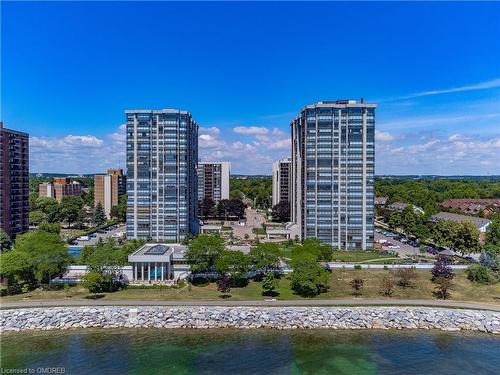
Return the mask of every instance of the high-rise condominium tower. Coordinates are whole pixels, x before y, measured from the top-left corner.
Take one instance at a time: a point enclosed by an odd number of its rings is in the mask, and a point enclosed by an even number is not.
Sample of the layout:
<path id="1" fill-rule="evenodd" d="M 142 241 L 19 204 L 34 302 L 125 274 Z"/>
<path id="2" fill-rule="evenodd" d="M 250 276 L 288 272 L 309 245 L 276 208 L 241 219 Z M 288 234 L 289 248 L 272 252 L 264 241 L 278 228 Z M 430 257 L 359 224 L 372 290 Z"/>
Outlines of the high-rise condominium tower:
<path id="1" fill-rule="evenodd" d="M 292 158 L 288 157 L 281 160 L 274 162 L 272 168 L 272 205 L 274 206 L 283 201 L 290 202 L 291 198 L 291 178 L 292 174 L 291 165 L 291 159 Z"/>
<path id="2" fill-rule="evenodd" d="M 126 177 L 123 173 L 122 169 L 117 168 L 113 169 L 108 169 L 106 175 L 94 175 L 94 202 L 96 207 L 100 202 L 108 218 L 110 217 L 111 209 L 114 206 L 118 206 L 121 196 L 126 193 Z"/>
<path id="3" fill-rule="evenodd" d="M 375 104 L 358 103 L 354 100 L 339 100 L 318 103 L 306 106 L 291 124 L 292 142 L 292 220 L 299 226 L 302 238 L 317 238 L 336 247 L 350 249 L 368 249 L 373 247 L 374 231 L 374 152 Z"/>
<path id="4" fill-rule="evenodd" d="M 29 136 L 25 133 L 3 128 L 2 122 L 0 122 L 0 227 L 12 238 L 28 230 L 29 224 Z"/>
<path id="5" fill-rule="evenodd" d="M 184 239 L 188 233 L 198 233 L 197 204 L 197 180 L 196 169 L 198 157 L 198 127 L 189 112 L 179 110 L 168 109 L 164 110 L 126 110 L 127 154 L 127 237 L 147 239 L 149 237 L 156 241 L 178 242 Z"/>
<path id="6" fill-rule="evenodd" d="M 212 199 L 216 204 L 223 199 L 229 199 L 229 188 L 230 172 L 231 166 L 230 162 L 198 162 L 198 168 L 197 172 L 198 178 L 198 200 L 201 201 L 206 198 Z"/>

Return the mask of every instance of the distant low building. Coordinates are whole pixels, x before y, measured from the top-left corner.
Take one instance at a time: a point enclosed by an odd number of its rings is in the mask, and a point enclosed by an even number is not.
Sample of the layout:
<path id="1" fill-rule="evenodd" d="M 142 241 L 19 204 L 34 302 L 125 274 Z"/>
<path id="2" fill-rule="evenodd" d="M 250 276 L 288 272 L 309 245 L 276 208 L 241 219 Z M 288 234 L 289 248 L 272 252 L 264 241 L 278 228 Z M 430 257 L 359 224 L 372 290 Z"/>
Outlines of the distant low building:
<path id="1" fill-rule="evenodd" d="M 485 216 L 487 216 L 494 212 L 500 212 L 500 199 L 469 199 L 449 199 L 444 201 L 440 205 L 443 209 L 452 210 L 456 210 L 460 211 L 464 213 L 476 215 L 481 213 Z"/>
<path id="2" fill-rule="evenodd" d="M 491 220 L 486 219 L 472 216 L 462 215 L 453 213 L 445 212 L 440 212 L 437 214 L 432 216 L 430 220 L 434 222 L 440 220 L 458 222 L 458 223 L 467 222 L 474 224 L 480 233 L 480 240 L 483 241 L 485 237 L 488 226 L 491 224 Z"/>
<path id="3" fill-rule="evenodd" d="M 56 199 L 60 203 L 65 196 L 80 196 L 82 191 L 82 187 L 80 183 L 76 181 L 71 182 L 70 178 L 54 178 L 54 183 L 46 182 L 39 185 L 39 197 L 48 197 Z"/>
<path id="4" fill-rule="evenodd" d="M 399 202 L 395 202 L 387 206 L 387 209 L 395 211 L 401 212 L 410 204 Z M 424 214 L 425 212 L 421 207 L 413 205 L 413 208 L 415 213 Z"/>
<path id="5" fill-rule="evenodd" d="M 374 202 L 376 206 L 385 206 L 387 204 L 388 198 L 389 197 L 376 197 Z"/>

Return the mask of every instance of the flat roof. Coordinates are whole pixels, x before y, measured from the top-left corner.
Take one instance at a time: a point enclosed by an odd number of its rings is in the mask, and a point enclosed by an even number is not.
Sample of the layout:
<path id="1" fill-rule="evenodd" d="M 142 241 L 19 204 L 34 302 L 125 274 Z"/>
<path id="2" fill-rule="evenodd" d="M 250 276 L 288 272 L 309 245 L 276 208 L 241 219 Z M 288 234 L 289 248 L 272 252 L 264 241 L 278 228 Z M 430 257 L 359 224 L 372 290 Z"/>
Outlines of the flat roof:
<path id="1" fill-rule="evenodd" d="M 178 114 L 184 114 L 191 115 L 191 113 L 187 111 L 183 110 L 175 109 L 163 109 L 159 110 L 145 109 L 131 109 L 129 110 L 125 110 L 126 115 L 127 114 L 173 114 L 171 113 Z"/>
<path id="2" fill-rule="evenodd" d="M 185 251 L 185 246 L 180 244 L 154 243 L 149 243 L 144 245 L 127 257 L 129 262 L 170 262 L 172 256 L 179 252 Z"/>

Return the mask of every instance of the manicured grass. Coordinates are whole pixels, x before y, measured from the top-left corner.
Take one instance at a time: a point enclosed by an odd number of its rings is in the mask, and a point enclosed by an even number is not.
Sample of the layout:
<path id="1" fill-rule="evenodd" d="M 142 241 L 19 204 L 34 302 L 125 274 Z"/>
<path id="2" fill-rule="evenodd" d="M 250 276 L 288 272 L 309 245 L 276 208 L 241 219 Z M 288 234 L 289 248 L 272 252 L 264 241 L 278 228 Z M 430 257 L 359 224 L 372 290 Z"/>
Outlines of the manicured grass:
<path id="1" fill-rule="evenodd" d="M 435 299 L 433 295 L 434 284 L 430 281 L 430 271 L 416 271 L 416 278 L 412 287 L 403 288 L 398 286 L 394 287 L 394 294 L 392 298 L 380 296 L 380 285 L 383 278 L 394 275 L 392 271 L 386 270 L 333 270 L 328 291 L 314 298 L 317 299 L 357 298 L 352 295 L 353 290 L 349 283 L 353 279 L 358 277 L 364 279 L 364 286 L 361 291 L 362 295 L 356 299 L 369 298 L 387 298 L 392 300 L 403 299 Z M 217 300 L 221 298 L 214 282 L 201 286 L 194 286 L 182 288 L 144 289 L 127 289 L 113 293 L 104 294 L 103 300 Z M 480 285 L 472 283 L 466 278 L 465 272 L 459 271 L 455 277 L 451 291 L 451 300 L 470 302 L 483 302 L 500 305 L 500 283 L 493 285 Z M 56 299 L 79 300 L 84 299 L 89 293 L 81 287 L 72 287 L 69 292 L 70 298 L 67 297 L 67 292 L 63 290 L 57 291 L 32 292 L 25 295 L 6 296 L 1 298 L 0 302 L 28 300 L 33 301 Z M 261 295 L 262 288 L 260 282 L 250 281 L 246 287 L 232 288 L 230 294 L 230 300 L 261 300 L 268 298 Z M 279 295 L 275 298 L 283 300 L 302 300 L 303 298 L 293 293 L 290 288 L 290 281 L 286 276 L 280 279 Z M 26 298 L 29 294 L 31 298 Z"/>
<path id="2" fill-rule="evenodd" d="M 368 260 L 375 259 L 394 258 L 394 255 L 383 255 L 376 251 L 349 251 L 337 250 L 333 252 L 333 261 L 348 262 L 360 262 Z"/>

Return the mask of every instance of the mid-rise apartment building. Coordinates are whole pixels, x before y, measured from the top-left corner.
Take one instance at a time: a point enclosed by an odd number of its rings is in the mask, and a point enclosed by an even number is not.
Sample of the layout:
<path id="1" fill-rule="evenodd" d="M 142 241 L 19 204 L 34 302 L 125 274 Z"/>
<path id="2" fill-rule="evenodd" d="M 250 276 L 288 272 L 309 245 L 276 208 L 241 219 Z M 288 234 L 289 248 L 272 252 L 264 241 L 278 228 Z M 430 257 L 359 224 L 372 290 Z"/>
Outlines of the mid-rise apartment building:
<path id="1" fill-rule="evenodd" d="M 46 182 L 39 184 L 39 197 L 48 197 L 56 199 L 60 203 L 64 197 L 69 196 L 80 196 L 82 191 L 81 190 L 82 188 L 80 183 L 76 181 L 71 181 L 71 179 L 66 177 L 62 177 L 58 178 L 54 178 L 52 183 L 50 182 Z"/>
<path id="2" fill-rule="evenodd" d="M 111 208 L 118 205 L 121 197 L 126 193 L 126 177 L 124 174 L 122 169 L 117 168 L 113 169 L 108 169 L 106 175 L 94 175 L 94 202 L 95 206 L 101 204 L 108 218 L 110 218 Z"/>
<path id="3" fill-rule="evenodd" d="M 196 171 L 198 156 L 198 126 L 189 112 L 172 109 L 164 110 L 125 110 L 126 117 L 127 149 L 127 238 L 151 238 L 155 241 L 180 242 L 189 234 L 198 233 L 197 204 L 197 178 Z"/>
<path id="4" fill-rule="evenodd" d="M 229 199 L 229 192 L 230 174 L 231 166 L 230 162 L 198 162 L 198 168 L 197 172 L 198 180 L 198 201 L 200 202 L 207 198 L 212 199 L 216 204 L 224 199 Z"/>
<path id="5" fill-rule="evenodd" d="M 292 145 L 292 221 L 299 226 L 302 239 L 315 237 L 335 247 L 349 249 L 368 249 L 373 247 L 374 235 L 374 161 L 375 153 L 374 138 L 376 105 L 352 100 L 338 100 L 318 103 L 306 106 L 291 123 Z"/>
<path id="6" fill-rule="evenodd" d="M 281 160 L 274 162 L 272 166 L 272 205 L 274 206 L 283 201 L 289 202 L 291 205 L 291 180 L 292 174 L 291 165 L 292 161 L 290 156 Z"/>
<path id="7" fill-rule="evenodd" d="M 29 224 L 29 137 L 27 133 L 20 132 L 4 128 L 2 122 L 0 122 L 0 220 L 0 227 L 12 238 L 28 230 Z"/>

